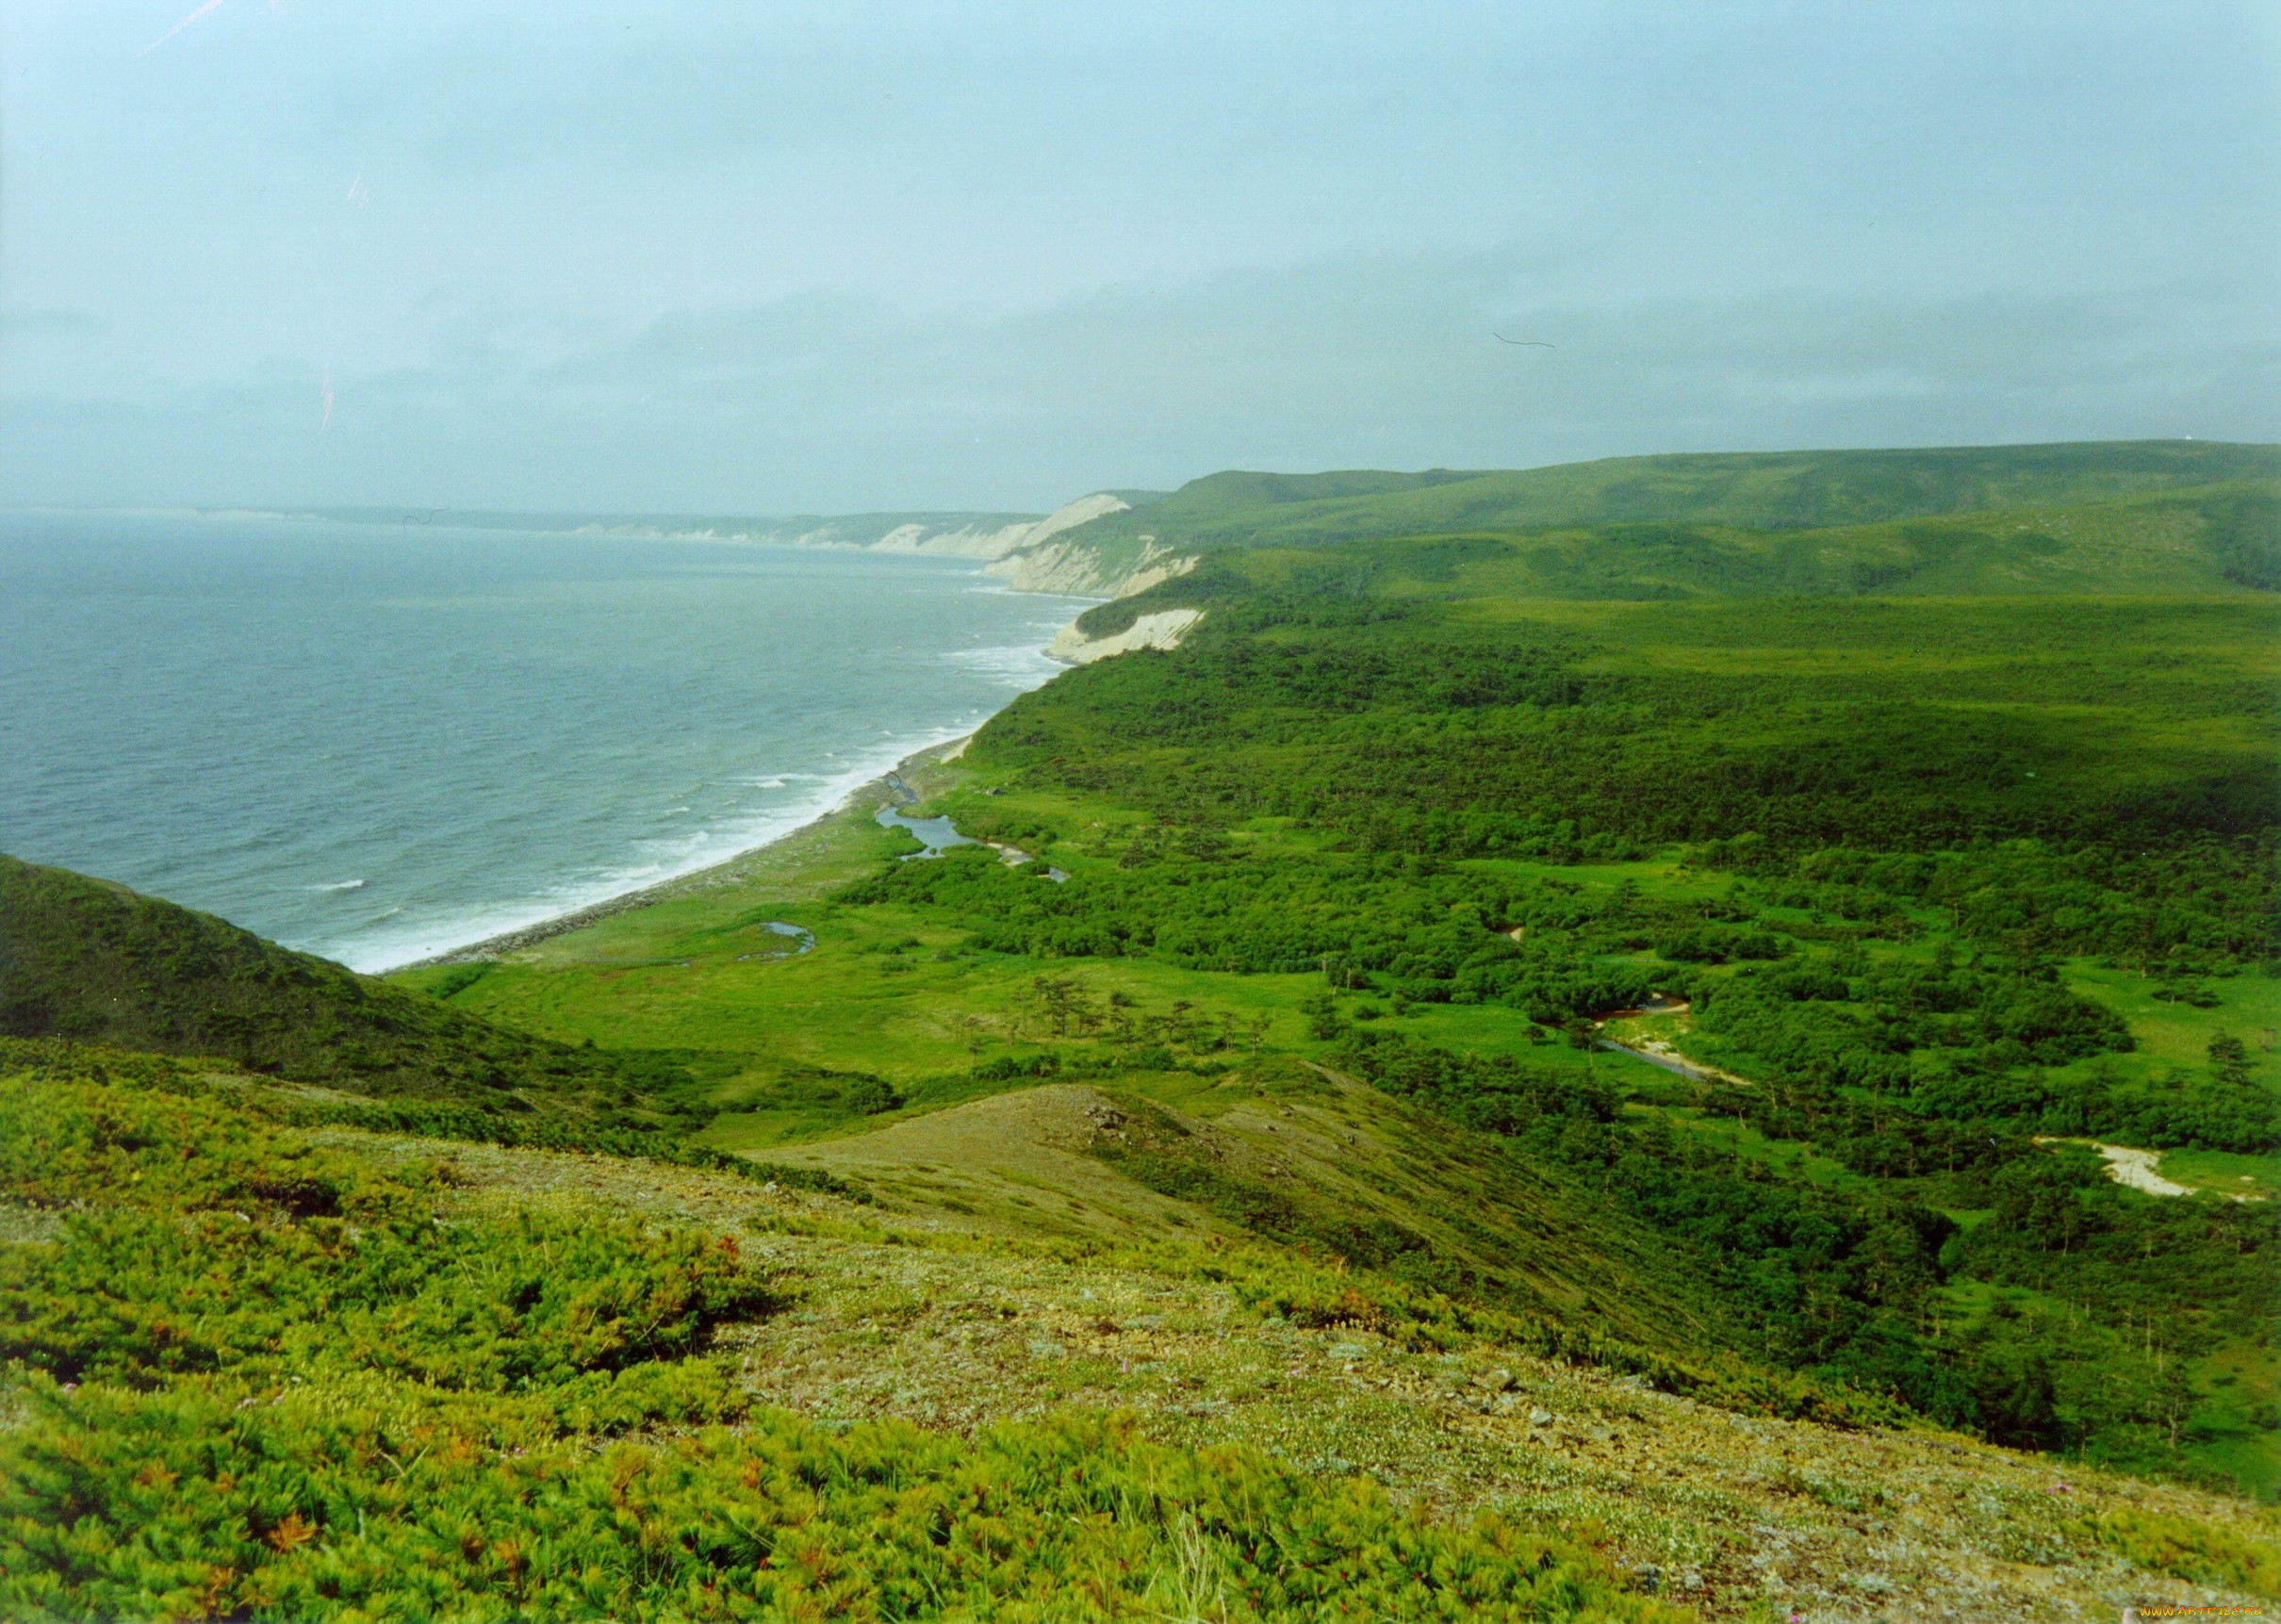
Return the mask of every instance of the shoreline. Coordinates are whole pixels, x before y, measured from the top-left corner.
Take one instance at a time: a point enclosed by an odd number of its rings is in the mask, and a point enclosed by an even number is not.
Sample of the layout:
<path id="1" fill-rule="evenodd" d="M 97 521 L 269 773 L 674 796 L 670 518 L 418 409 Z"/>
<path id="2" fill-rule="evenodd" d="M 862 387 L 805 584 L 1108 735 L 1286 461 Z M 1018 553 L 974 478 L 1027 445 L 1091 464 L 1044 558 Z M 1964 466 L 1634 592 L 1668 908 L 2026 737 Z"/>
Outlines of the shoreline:
<path id="1" fill-rule="evenodd" d="M 436 966 L 490 961 L 631 910 L 723 882 L 728 870 L 781 843 L 802 836 L 916 766 L 957 757 L 990 717 L 967 732 L 923 746 L 845 793 L 837 802 L 790 828 L 697 868 L 589 902 L 554 915 L 419 956 L 353 973 L 379 977 Z M 909 553 L 858 543 L 811 542 L 746 536 L 661 537 L 638 539 L 687 540 L 783 550 L 888 551 L 891 555 L 940 558 L 977 566 L 982 561 L 960 555 Z M 1082 600 L 1087 609 L 1105 599 L 1087 594 L 1023 586 L 991 578 L 988 568 L 976 566 L 967 572 L 991 582 L 980 590 Z M 1075 629 L 1075 618 L 1061 626 L 1038 654 L 1064 670 L 1080 664 L 1055 651 L 1056 646 Z M 290 518 L 298 516 L 279 514 L 233 514 L 239 518 Z M 201 510 L 190 510 L 193 517 L 218 517 Z"/>
<path id="2" fill-rule="evenodd" d="M 831 807 L 790 829 L 698 869 L 610 896 L 554 916 L 437 953 L 367 973 L 380 978 L 417 969 L 491 960 L 572 932 L 613 916 L 737 878 L 726 872 L 763 852 L 804 836 L 829 820 L 841 816 L 868 796 L 887 790 L 891 782 L 901 784 L 906 772 L 959 758 L 976 734 L 972 731 L 911 751 L 890 767 L 855 787 Z"/>

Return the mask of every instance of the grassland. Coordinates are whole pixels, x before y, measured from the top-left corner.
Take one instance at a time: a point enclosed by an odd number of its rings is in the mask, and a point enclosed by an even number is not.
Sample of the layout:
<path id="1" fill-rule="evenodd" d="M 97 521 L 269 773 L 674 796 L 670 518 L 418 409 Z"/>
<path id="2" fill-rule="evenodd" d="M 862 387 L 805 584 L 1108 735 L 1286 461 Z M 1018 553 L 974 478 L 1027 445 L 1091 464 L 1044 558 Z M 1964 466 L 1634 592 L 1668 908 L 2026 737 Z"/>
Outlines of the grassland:
<path id="1" fill-rule="evenodd" d="M 2125 1335 L 2167 1300 L 2151 1260 L 2165 1246 L 2268 1257 L 2265 1206 L 2194 1239 L 2117 1190 L 2030 1193 L 2028 1184 L 2098 1177 L 2034 1142 L 2105 1140 L 2165 1156 L 2178 1181 L 2224 1196 L 2263 1194 L 2274 1164 L 2271 702 L 2279 646 L 2271 599 L 2206 574 L 2201 596 L 1752 599 L 1802 557 L 1870 566 L 1896 547 L 2009 583 L 2017 513 L 1790 534 L 1791 565 L 1696 581 L 1725 595 L 1693 601 L 1586 602 L 1544 594 L 1527 547 L 1477 535 L 1240 552 L 1157 590 L 1213 607 L 1188 648 L 1091 667 L 1018 704 L 923 787 L 964 827 L 1048 854 L 1073 879 L 1049 889 L 983 861 L 909 865 L 856 815 L 818 836 L 835 879 L 870 860 L 880 879 L 737 893 L 660 922 L 650 968 L 504 963 L 456 1001 L 533 1031 L 733 1050 L 746 1068 L 714 1092 L 710 1141 L 826 1164 L 1001 1228 L 1100 1218 L 1068 1159 L 973 1180 L 941 1169 L 1006 1158 L 923 1154 L 910 1120 L 1051 1079 L 1192 1107 L 1196 1075 L 1266 1051 L 1354 1070 L 1531 1149 L 1608 1235 L 1646 1219 L 1671 1245 L 1622 1250 L 1610 1297 L 1678 1302 L 1691 1274 L 1759 1300 L 1752 1330 L 1708 1307 L 1649 1316 L 1688 1337 L 1908 1394 L 1938 1413 L 2154 1469 L 2225 1472 L 2254 1493 L 2281 1487 L 2269 1448 L 2281 1382 L 2251 1278 L 2224 1268 L 2134 1365 Z M 1798 1320 L 1792 1289 L 1702 1270 L 1734 1246 L 1769 1246 L 1812 1276 L 1814 1224 L 1869 1224 L 1895 1205 L 1922 1216 L 1909 1307 L 1896 1316 L 1859 1276 L 1826 1276 L 1865 1317 L 1834 1343 Z M 2136 546 L 2154 557 L 2209 518 L 2209 492 L 2125 497 L 2037 520 L 2113 566 Z M 1697 1083 L 1577 1038 L 1581 1025 L 1657 990 L 1693 1000 L 1642 1031 L 1714 1072 Z M 737 960 L 739 931 L 796 905 L 817 952 L 763 970 Z M 2046 1288 L 2080 1202 L 2109 1257 L 2071 1293 Z M 1247 1226 L 1294 1243 L 1388 1199 L 1347 1192 L 1323 1209 Z M 1737 1216 L 1756 1177 L 1802 1206 L 1770 1237 Z M 1481 1291 L 1479 1256 L 1440 1236 L 1412 1251 Z M 1539 1283 L 1506 1300 L 1541 1310 L 1575 1301 Z M 1373 1132 L 1364 1160 L 1396 1167 L 1410 1152 Z M 1378 1267 L 1420 1256 L 1363 1242 Z M 1710 1204 L 1679 1217 L 1670 1189 Z"/>
<path id="2" fill-rule="evenodd" d="M 2281 1583 L 2272 1518 L 2228 1500 L 1924 1431 L 1839 1430 L 1693 1401 L 1600 1365 L 1551 1357 L 1335 1266 L 1219 1234 L 1120 1241 L 1102 1234 L 983 1235 L 955 1211 L 887 1210 L 658 1163 L 331 1129 L 281 1130 L 247 1111 L 273 1084 L 102 1051 L 19 1045 L 7 1054 L 10 1206 L 26 1232 L 0 1254 L 0 1290 L 23 1407 L 0 1438 L 0 1588 L 26 1616 L 485 1613 L 540 1616 L 891 1616 L 972 1609 L 1006 1616 L 1594 1618 L 2071 1617 L 2128 1603 L 2255 1602 Z M 76 1320 L 57 1279 L 152 1233 L 147 1220 L 191 1238 L 111 1288 L 157 1316 L 186 1293 L 210 1304 L 173 1339 Z M 648 1252 L 679 1258 L 691 1315 L 628 1345 L 644 1315 L 552 1317 L 656 1276 L 620 1268 Z M 338 1295 L 330 1312 L 274 1315 L 224 1290 L 267 1255 L 301 1248 Z M 440 1225 L 467 1270 L 434 1269 L 388 1239 Z M 509 1261 L 535 1239 L 558 1249 L 546 1275 Z"/>

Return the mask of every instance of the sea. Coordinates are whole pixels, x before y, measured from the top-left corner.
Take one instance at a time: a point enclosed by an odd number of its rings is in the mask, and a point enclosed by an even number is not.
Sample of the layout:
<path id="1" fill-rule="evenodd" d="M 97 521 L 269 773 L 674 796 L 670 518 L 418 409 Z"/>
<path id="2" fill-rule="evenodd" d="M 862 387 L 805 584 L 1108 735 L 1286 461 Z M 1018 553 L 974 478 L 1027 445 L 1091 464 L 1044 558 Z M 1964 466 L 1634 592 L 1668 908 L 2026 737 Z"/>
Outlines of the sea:
<path id="1" fill-rule="evenodd" d="M 1042 649 L 1087 600 L 1007 591 L 973 561 L 818 549 L 256 517 L 0 514 L 0 852 L 117 880 L 367 972 L 400 966 L 720 862 L 826 813 L 907 754 L 960 736 L 1059 669 Z"/>

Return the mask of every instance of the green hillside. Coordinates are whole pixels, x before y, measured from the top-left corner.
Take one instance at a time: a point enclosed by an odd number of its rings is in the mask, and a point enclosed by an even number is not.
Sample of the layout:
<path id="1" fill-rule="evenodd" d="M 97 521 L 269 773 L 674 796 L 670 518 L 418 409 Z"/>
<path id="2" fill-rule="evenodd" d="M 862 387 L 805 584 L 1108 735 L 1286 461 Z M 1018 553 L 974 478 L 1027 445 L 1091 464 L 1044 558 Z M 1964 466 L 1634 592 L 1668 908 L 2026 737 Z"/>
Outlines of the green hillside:
<path id="1" fill-rule="evenodd" d="M 1418 589 L 1481 598 L 1649 599 L 1685 597 L 2002 596 L 2207 594 L 2281 588 L 2281 497 L 2273 486 L 2235 485 L 2161 496 L 1797 531 L 1753 531 L 1704 525 L 1634 525 L 1537 532 L 1460 563 L 1457 543 L 1409 549 L 1419 562 L 1406 568 L 1399 550 L 1387 562 L 1414 577 Z"/>
<path id="2" fill-rule="evenodd" d="M 2037 1142 L 2065 1139 L 2240 1157 L 2276 1188 L 2274 854 L 2281 823 L 2273 717 L 2281 609 L 2273 597 L 1697 597 L 1643 602 L 1547 600 L 1540 560 L 1507 539 L 1461 536 L 1227 554 L 1128 606 L 1204 601 L 1207 615 L 1180 648 L 1089 665 L 1000 714 L 965 758 L 1006 792 L 958 812 L 1052 849 L 1068 886 L 1021 885 L 946 861 L 887 882 L 970 922 L 976 943 L 1073 959 L 1142 957 L 1254 976 L 1314 953 L 1356 1016 L 1321 1023 L 1339 1070 L 1526 1140 L 1548 1164 L 1607 1169 L 1631 1210 L 1699 1234 L 1730 1301 L 1748 1301 L 1764 1275 L 1724 1273 L 1723 1199 L 1686 1158 L 1723 1115 L 1722 1144 L 1791 1169 L 1789 1179 L 1930 1224 L 1910 1326 L 1808 1357 L 1992 1433 L 2152 1464 L 2181 1453 L 2270 1491 L 2281 1482 L 2272 1330 L 2253 1313 L 2278 1259 L 2272 1206 L 2175 1206 L 2114 1188 Z M 1591 1152 L 1538 1082 L 1528 1037 L 1673 999 L 1684 1008 L 1637 1029 L 1704 1071 L 1686 1087 L 1632 1079 L 1627 1108 L 1667 1121 L 1673 1140 L 1621 1136 Z M 2123 1325 L 2152 1299 L 2186 1333 L 2164 1358 L 2125 1354 Z M 2247 1250 L 2184 1270 L 2185 1235 L 2237 1231 Z M 2025 1300 L 2067 1327 L 2013 1337 Z M 1025 828 L 1019 786 L 1058 811 Z M 1764 1352 L 1792 1337 L 1770 1303 Z M 2105 1250 L 2143 1224 L 2143 1256 Z"/>
<path id="3" fill-rule="evenodd" d="M 1107 516 L 1068 533 L 1082 542 L 1147 533 L 1164 546 L 1203 552 L 1227 547 L 1304 546 L 1403 534 L 1523 531 L 1564 526 L 1688 524 L 1752 530 L 1807 530 L 2016 507 L 2043 507 L 2281 478 L 2281 448 L 2193 441 L 2151 441 L 2010 447 L 1673 455 L 1620 458 L 1524 470 L 1332 473 L 1296 476 L 1226 471 L 1194 481 L 1146 507 Z"/>
<path id="4" fill-rule="evenodd" d="M 2145 1602 L 2255 1605 L 2281 1586 L 2272 1519 L 2226 1498 L 2069 1464 L 2063 1472 L 1959 1436 L 1746 1416 L 1538 1352 L 1508 1326 L 1325 1261 L 1224 1243 L 1154 1246 L 1000 1239 L 683 1168 L 275 1124 L 222 1080 L 117 1052 L 0 1044 L 0 1341 L 14 1407 L 0 1433 L 0 1610 L 23 1617 L 1032 1617 L 1302 1621 L 1428 1618 L 1634 1624 L 1846 1613 L 1896 1598 L 1933 1616 L 2059 1617 L 2118 1589 Z"/>
<path id="5" fill-rule="evenodd" d="M 1077 623 L 1091 636 L 1109 635 L 1155 610 L 1332 591 L 1390 599 L 1619 601 L 1753 598 L 1850 598 L 2204 597 L 2281 591 L 2281 484 L 2245 483 L 2107 500 L 1789 531 L 1683 522 L 1555 527 L 1516 534 L 1454 533 L 1227 550 L 1206 555 L 1190 572 L 1088 611 Z"/>
<path id="6" fill-rule="evenodd" d="M 1538 1517 L 1449 1516 L 1357 1477 L 1315 1475 L 1256 1443 L 1148 1438 L 1132 1413 L 1037 1415 L 962 1432 L 798 1416 L 759 1401 L 730 1350 L 820 1314 L 737 1246 L 845 1216 L 743 1186 L 664 1183 L 703 1210 L 702 1228 L 658 1206 L 659 1173 L 601 1163 L 601 1206 L 559 1201 L 564 1161 L 520 1152 L 518 1189 L 365 1135 L 319 1140 L 266 1121 L 201 1078 L 99 1050 L 26 1059 L 0 1042 L 0 1188 L 11 1197 L 0 1247 L 0 1356 L 8 1359 L 11 1411 L 0 1434 L 0 1611 L 11 1617 L 950 1617 L 1021 1616 L 1451 1617 L 1684 1624 L 1603 1551 Z M 835 1308 L 862 1296 L 862 1264 L 811 1244 Z M 969 1257 L 967 1280 L 1010 1262 Z"/>
<path id="7" fill-rule="evenodd" d="M 772 1156 L 858 1180 L 884 1199 L 1014 1233 L 1155 1239 L 1188 1224 L 1338 1255 L 1404 1282 L 1526 1320 L 1619 1368 L 1665 1369 L 1667 1386 L 1710 1393 L 1771 1387 L 1769 1373 L 1728 1357 L 1748 1337 L 1693 1271 L 1689 1255 L 1485 1138 L 1332 1074 L 1273 1058 L 1213 1076 L 1124 1068 L 1090 1083 L 1048 1084 L 867 1124 L 873 1131 L 780 1146 Z M 1862 1398 L 1828 1387 L 1814 1401 L 1835 1409 Z M 1074 1208 L 1038 1196 L 1050 1189 L 1078 1197 Z M 1706 1367 L 1682 1376 L 1672 1362 Z"/>
<path id="8" fill-rule="evenodd" d="M 0 1035 L 100 1042 L 130 1050 L 212 1058 L 267 1076 L 364 1093 L 443 1102 L 488 1112 L 552 1111 L 616 1119 L 648 1090 L 687 1082 L 686 1073 L 659 1059 L 578 1048 L 499 1026 L 320 959 L 285 949 L 222 920 L 107 882 L 0 856 Z"/>

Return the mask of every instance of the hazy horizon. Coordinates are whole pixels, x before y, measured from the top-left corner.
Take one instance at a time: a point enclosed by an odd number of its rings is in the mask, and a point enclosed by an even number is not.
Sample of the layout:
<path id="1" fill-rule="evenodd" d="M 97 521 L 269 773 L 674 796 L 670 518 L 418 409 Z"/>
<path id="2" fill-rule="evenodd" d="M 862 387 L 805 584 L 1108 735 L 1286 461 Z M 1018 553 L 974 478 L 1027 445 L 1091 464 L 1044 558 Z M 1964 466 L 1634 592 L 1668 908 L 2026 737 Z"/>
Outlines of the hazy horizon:
<path id="1" fill-rule="evenodd" d="M 353 10 L 315 0 L 136 0 L 100 11 L 25 0 L 0 25 L 0 503 L 108 506 L 441 505 L 495 510 L 781 516 L 908 510 L 1042 511 L 1099 487 L 1168 488 L 1220 468 L 1514 468 L 1647 452 L 2158 438 L 2281 440 L 2281 24 L 2256 5 L 1739 7 L 1710 14 L 1645 6 L 1199 8 L 735 7 Z"/>
<path id="2" fill-rule="evenodd" d="M 310 517 L 397 524 L 409 517 L 433 528 L 453 529 L 455 518 L 611 521 L 632 526 L 659 521 L 834 522 L 868 518 L 1006 520 L 1039 519 L 1084 497 L 1114 491 L 1129 497 L 1167 495 L 1187 484 L 1217 474 L 1329 475 L 1424 473 L 1467 475 L 1534 471 L 1585 462 L 1720 452 L 1647 452 L 1504 468 L 1413 468 L 1404 469 L 1351 468 L 1211 469 L 1160 487 L 1093 486 L 1027 508 L 950 508 L 940 506 L 853 509 L 835 512 L 717 508 L 504 507 L 472 503 L 424 508 L 419 504 L 379 502 L 239 502 L 114 504 L 28 501 L 0 504 L 0 512 L 170 516 L 293 519 Z M 2102 442 L 2066 441 L 2018 442 L 2013 448 L 1979 442 L 1959 447 L 1880 446 L 1872 448 L 1793 447 L 1764 449 L 1767 455 L 1863 449 L 1905 452 L 1939 450 L 2001 450 L 2059 445 L 2185 443 L 2281 447 L 2281 441 L 2229 441 L 2189 435 L 2167 441 L 2159 438 Z M 866 543 L 834 540 L 801 544 L 864 548 Z M 492 524 L 476 528 L 515 528 Z"/>

